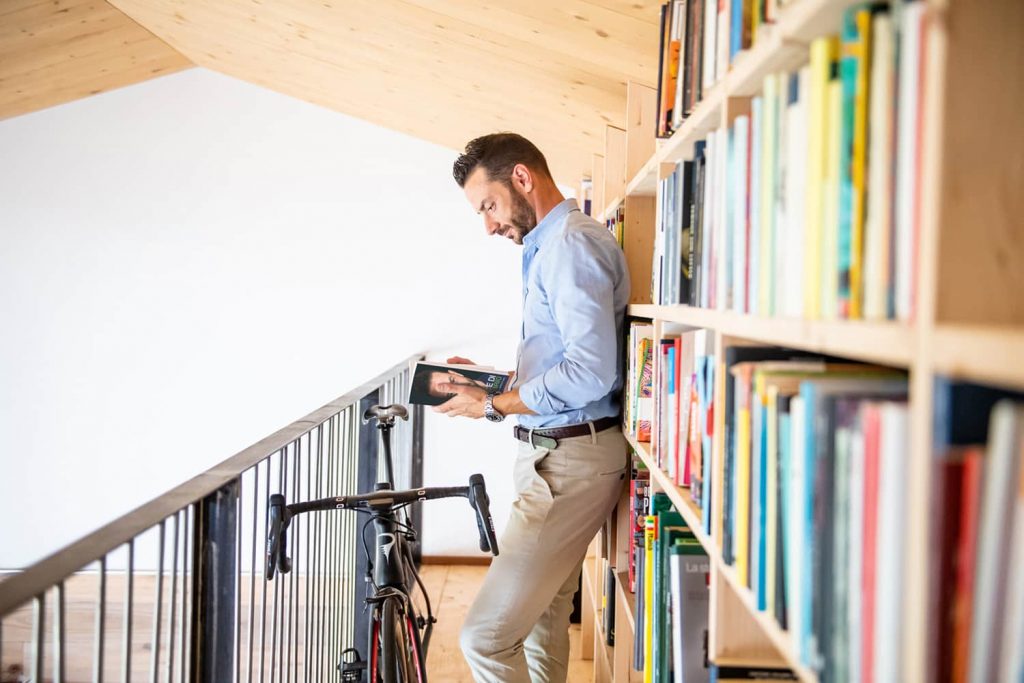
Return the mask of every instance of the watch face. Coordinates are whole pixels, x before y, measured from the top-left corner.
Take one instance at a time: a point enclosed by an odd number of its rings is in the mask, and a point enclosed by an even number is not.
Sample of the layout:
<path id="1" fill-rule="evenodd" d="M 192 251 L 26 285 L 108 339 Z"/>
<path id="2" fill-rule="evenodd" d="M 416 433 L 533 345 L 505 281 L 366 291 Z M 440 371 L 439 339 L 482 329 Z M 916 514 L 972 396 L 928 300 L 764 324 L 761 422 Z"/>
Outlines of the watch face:
<path id="1" fill-rule="evenodd" d="M 485 417 L 490 421 L 495 423 L 503 421 L 503 417 L 497 414 L 492 412 L 487 412 L 489 413 L 485 413 Z"/>

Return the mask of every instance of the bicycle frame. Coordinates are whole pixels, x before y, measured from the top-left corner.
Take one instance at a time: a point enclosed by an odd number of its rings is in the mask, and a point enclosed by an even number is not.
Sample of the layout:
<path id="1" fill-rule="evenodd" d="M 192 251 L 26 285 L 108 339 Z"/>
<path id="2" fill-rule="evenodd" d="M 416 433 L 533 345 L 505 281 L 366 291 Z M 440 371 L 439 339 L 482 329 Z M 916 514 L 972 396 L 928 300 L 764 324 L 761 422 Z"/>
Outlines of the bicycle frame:
<path id="1" fill-rule="evenodd" d="M 375 550 L 371 576 L 373 595 L 365 597 L 365 604 L 373 606 L 373 622 L 370 632 L 367 654 L 369 661 L 341 662 L 339 666 L 344 681 L 356 681 L 368 662 L 374 676 L 379 657 L 378 646 L 386 639 L 381 620 L 389 620 L 390 638 L 395 638 L 395 619 L 401 619 L 401 637 L 414 650 L 417 683 L 426 683 L 425 659 L 434 620 L 429 597 L 419 577 L 407 538 L 414 530 L 398 513 L 410 504 L 424 500 L 465 496 L 475 510 L 481 550 L 498 555 L 498 546 L 489 509 L 489 502 L 483 477 L 478 474 L 471 475 L 468 487 L 434 487 L 403 491 L 393 491 L 390 433 L 396 417 L 406 418 L 407 414 L 403 406 L 373 406 L 364 417 L 364 421 L 377 418 L 382 434 L 388 481 L 378 482 L 375 492 L 316 500 L 286 505 L 283 494 L 271 494 L 268 511 L 267 580 L 272 580 L 277 571 L 287 573 L 292 568 L 287 553 L 287 530 L 292 516 L 306 512 L 345 509 L 368 513 L 372 516 L 366 525 L 373 524 Z M 419 587 L 426 603 L 427 619 L 418 614 L 411 596 L 413 580 Z M 401 605 L 396 617 L 393 606 L 389 618 L 388 604 Z M 403 668 L 408 668 L 408 659 L 403 659 Z M 395 663 L 389 658 L 387 667 Z M 363 534 L 364 547 L 369 551 Z M 378 683 L 372 677 L 370 683 Z"/>

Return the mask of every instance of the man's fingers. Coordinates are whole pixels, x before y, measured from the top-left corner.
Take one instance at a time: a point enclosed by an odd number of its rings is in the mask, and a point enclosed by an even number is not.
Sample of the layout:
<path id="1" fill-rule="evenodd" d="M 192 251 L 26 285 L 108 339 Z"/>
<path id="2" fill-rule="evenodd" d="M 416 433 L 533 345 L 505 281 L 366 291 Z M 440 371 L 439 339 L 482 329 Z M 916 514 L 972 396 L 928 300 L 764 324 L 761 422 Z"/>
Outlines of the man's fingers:
<path id="1" fill-rule="evenodd" d="M 469 359 L 462 357 L 458 356 L 449 357 L 446 362 L 449 364 L 462 364 L 475 365 L 475 363 Z"/>

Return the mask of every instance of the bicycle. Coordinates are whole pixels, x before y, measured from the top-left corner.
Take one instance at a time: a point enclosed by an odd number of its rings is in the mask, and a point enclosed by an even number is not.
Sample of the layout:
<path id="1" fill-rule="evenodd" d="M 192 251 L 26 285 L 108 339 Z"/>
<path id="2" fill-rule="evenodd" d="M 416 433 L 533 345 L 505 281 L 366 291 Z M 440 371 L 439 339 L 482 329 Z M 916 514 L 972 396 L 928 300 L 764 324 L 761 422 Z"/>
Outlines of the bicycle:
<path id="1" fill-rule="evenodd" d="M 384 446 L 386 481 L 377 482 L 375 492 L 287 504 L 283 494 L 270 495 L 267 555 L 267 580 L 272 580 L 276 572 L 289 573 L 292 564 L 287 555 L 287 530 L 293 516 L 306 512 L 343 509 L 370 514 L 360 533 L 367 558 L 367 580 L 373 592 L 364 598 L 364 604 L 372 611 L 366 662 L 354 648 L 347 649 L 339 666 L 344 683 L 357 683 L 362 680 L 362 672 L 369 669 L 369 683 L 427 683 L 426 653 L 435 619 L 427 592 L 419 575 L 410 549 L 417 536 L 406 515 L 406 507 L 418 501 L 465 496 L 475 510 L 481 551 L 499 555 L 484 479 L 480 474 L 471 475 L 468 487 L 435 487 L 401 491 L 393 491 L 393 471 L 390 438 L 396 419 L 408 420 L 408 411 L 401 405 L 371 406 L 363 415 L 363 424 L 376 420 Z M 427 615 L 420 615 L 411 597 L 414 583 L 423 595 Z M 372 560 L 365 536 L 366 529 L 372 522 L 376 530 L 375 552 Z"/>

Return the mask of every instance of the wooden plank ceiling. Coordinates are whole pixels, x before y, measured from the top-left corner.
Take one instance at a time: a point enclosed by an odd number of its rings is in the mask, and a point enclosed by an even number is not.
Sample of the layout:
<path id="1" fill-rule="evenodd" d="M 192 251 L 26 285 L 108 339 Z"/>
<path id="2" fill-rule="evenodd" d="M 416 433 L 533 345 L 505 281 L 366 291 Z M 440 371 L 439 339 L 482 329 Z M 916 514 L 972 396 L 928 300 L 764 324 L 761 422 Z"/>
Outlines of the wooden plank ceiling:
<path id="1" fill-rule="evenodd" d="M 190 61 L 104 0 L 0 0 L 0 119 L 23 114 L 177 71 L 192 65 Z"/>
<path id="2" fill-rule="evenodd" d="M 602 148 L 605 124 L 624 125 L 626 81 L 654 84 L 657 66 L 658 0 L 110 0 L 111 4 L 192 63 L 457 150 L 472 136 L 500 130 L 513 130 L 533 139 L 549 158 L 557 178 L 571 184 L 590 171 L 592 153 Z M 65 28 L 44 45 L 64 56 L 81 37 Z M 98 13 L 103 2 L 57 2 L 64 10 L 89 5 Z M 14 0 L 15 6 L 52 7 L 55 1 Z M 0 68 L 0 91 L 9 89 L 6 65 Z M 102 88 L 93 87 L 66 94 L 65 100 Z M 0 26 L 0 50 L 7 39 L 10 30 Z M 21 58 L 48 64 L 53 61 L 31 55 Z M 64 80 L 89 80 L 80 73 Z M 21 112 L 0 108 L 0 116 Z M 97 56 L 95 65 L 112 70 Z"/>

